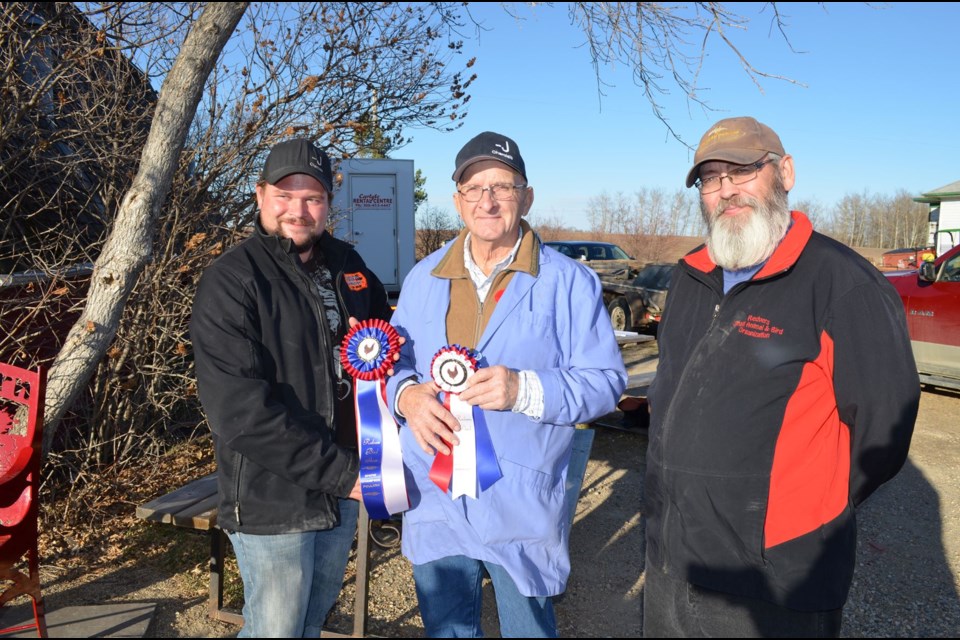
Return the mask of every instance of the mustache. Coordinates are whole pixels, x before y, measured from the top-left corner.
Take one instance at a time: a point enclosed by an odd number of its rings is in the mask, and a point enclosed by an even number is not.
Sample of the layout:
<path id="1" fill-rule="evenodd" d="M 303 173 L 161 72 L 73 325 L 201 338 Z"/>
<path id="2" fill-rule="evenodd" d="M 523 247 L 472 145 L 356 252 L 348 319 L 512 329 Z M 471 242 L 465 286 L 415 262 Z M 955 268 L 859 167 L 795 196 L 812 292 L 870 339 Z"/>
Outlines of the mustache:
<path id="1" fill-rule="evenodd" d="M 730 207 L 743 207 L 747 206 L 751 207 L 756 211 L 762 203 L 755 198 L 741 194 L 728 199 L 721 198 L 712 212 L 712 217 L 717 217 L 726 209 Z"/>

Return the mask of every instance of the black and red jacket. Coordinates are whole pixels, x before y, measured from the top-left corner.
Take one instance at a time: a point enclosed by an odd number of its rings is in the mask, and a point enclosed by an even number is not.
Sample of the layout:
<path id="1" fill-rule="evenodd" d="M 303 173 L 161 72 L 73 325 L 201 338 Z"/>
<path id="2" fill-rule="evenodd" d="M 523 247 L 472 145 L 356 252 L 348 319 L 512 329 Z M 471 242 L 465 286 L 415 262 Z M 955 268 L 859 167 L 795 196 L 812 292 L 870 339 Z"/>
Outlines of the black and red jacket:
<path id="1" fill-rule="evenodd" d="M 906 458 L 918 407 L 920 388 L 901 301 L 882 273 L 850 249 L 816 232 L 803 214 L 793 211 L 793 225 L 771 258 L 753 278 L 723 293 L 723 274 L 701 246 L 682 259 L 674 275 L 658 336 L 659 364 L 649 397 L 652 412 L 645 481 L 647 561 L 678 578 L 709 589 L 765 600 L 795 609 L 813 611 L 843 607 L 854 570 L 856 534 L 854 508 L 899 471 Z"/>

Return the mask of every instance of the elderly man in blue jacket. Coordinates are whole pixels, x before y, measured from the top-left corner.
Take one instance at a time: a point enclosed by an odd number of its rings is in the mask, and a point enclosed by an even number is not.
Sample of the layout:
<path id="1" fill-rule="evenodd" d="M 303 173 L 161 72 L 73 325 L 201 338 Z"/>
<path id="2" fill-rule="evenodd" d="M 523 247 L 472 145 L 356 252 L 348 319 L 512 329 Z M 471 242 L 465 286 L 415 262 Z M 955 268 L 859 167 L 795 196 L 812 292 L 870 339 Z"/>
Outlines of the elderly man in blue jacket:
<path id="1" fill-rule="evenodd" d="M 408 275 L 392 322 L 406 341 L 387 392 L 400 420 L 404 461 L 414 481 L 410 489 L 412 508 L 404 514 L 403 553 L 413 564 L 421 615 L 429 637 L 480 637 L 481 583 L 486 572 L 493 582 L 503 637 L 552 637 L 557 635 L 551 597 L 563 593 L 570 569 L 568 543 L 571 518 L 563 496 L 575 425 L 612 411 L 626 384 L 626 372 L 602 299 L 599 280 L 593 271 L 543 245 L 523 217 L 529 212 L 534 196 L 516 141 L 494 132 L 483 132 L 468 142 L 457 156 L 453 178 L 457 185 L 453 201 L 466 227 L 454 241 L 422 260 Z"/>

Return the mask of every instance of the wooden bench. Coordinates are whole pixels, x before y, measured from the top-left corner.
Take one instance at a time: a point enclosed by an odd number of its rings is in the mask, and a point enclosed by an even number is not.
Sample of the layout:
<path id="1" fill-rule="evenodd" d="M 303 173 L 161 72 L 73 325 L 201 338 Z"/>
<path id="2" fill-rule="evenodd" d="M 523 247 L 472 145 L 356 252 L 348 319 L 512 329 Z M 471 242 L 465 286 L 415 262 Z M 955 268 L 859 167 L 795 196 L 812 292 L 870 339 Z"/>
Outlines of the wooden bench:
<path id="1" fill-rule="evenodd" d="M 228 538 L 217 524 L 218 489 L 216 472 L 189 483 L 136 508 L 136 516 L 141 519 L 206 532 L 210 535 L 209 615 L 215 619 L 239 625 L 243 624 L 243 615 L 223 608 L 224 560 Z M 353 630 L 351 635 L 345 635 L 324 630 L 323 635 L 329 637 L 360 637 L 365 635 L 369 586 L 369 532 L 370 528 L 368 514 L 361 505 L 358 521 L 358 535 L 356 572 L 357 580 Z"/>
<path id="2" fill-rule="evenodd" d="M 211 547 L 210 556 L 209 613 L 212 618 L 235 624 L 243 624 L 243 615 L 223 609 L 224 558 L 228 536 L 217 526 L 217 508 L 218 498 L 217 475 L 214 473 L 189 483 L 170 493 L 137 507 L 136 516 L 147 521 L 164 523 L 209 533 Z"/>
<path id="3" fill-rule="evenodd" d="M 623 345 L 647 342 L 655 340 L 655 336 L 652 335 L 640 334 L 636 332 L 619 330 L 615 330 L 615 335 L 618 345 L 623 346 Z"/>
<path id="4" fill-rule="evenodd" d="M 217 509 L 218 499 L 217 474 L 213 473 L 189 483 L 169 493 L 136 508 L 136 516 L 146 521 L 157 522 L 205 532 L 210 535 L 209 615 L 215 619 L 239 625 L 243 625 L 243 615 L 223 608 L 224 559 L 228 537 L 217 525 Z M 352 634 L 346 635 L 323 630 L 324 637 L 363 637 L 366 633 L 369 590 L 370 544 L 370 522 L 366 509 L 361 505 L 358 521 L 356 575 L 356 593 Z M 575 429 L 573 448 L 565 487 L 569 513 L 572 521 L 586 470 L 594 434 L 591 429 Z"/>

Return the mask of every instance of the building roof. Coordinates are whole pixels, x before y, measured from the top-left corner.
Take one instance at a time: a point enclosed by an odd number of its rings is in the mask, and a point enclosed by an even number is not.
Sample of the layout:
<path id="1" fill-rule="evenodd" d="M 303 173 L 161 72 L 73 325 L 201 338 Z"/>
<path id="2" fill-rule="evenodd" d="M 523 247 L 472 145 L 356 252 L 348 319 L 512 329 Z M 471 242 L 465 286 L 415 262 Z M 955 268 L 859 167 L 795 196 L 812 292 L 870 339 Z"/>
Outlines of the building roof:
<path id="1" fill-rule="evenodd" d="M 960 180 L 956 181 L 922 194 L 921 196 L 913 198 L 913 201 L 922 203 L 937 204 L 944 200 L 951 200 L 960 199 Z"/>

